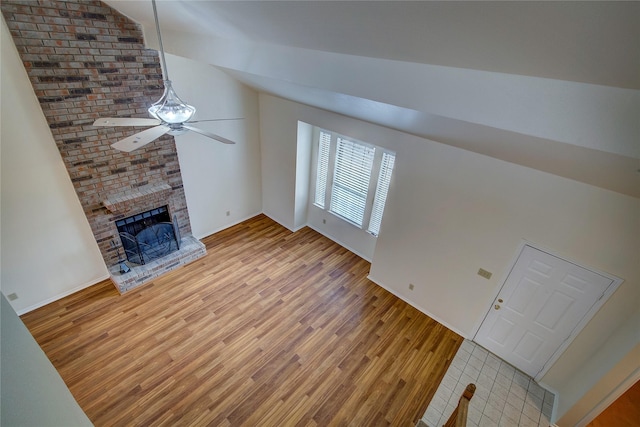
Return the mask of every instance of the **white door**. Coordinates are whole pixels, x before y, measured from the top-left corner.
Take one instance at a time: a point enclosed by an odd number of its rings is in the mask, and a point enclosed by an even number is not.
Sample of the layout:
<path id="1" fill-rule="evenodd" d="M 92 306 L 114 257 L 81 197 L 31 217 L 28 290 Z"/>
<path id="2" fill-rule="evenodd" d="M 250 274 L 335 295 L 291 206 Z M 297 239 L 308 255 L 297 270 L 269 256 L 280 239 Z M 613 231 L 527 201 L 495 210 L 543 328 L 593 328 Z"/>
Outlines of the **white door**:
<path id="1" fill-rule="evenodd" d="M 547 362 L 572 334 L 584 317 L 604 294 L 614 280 L 571 263 L 529 246 L 525 245 L 494 303 L 473 340 L 479 344 L 534 378 L 541 372 Z"/>

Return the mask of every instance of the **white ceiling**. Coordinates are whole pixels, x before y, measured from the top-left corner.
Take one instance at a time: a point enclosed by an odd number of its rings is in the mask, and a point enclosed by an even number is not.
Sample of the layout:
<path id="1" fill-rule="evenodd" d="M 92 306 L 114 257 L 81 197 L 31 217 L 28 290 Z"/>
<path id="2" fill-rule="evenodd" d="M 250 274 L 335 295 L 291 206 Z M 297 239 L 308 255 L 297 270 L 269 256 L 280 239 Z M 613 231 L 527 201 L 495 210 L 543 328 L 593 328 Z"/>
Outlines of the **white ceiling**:
<path id="1" fill-rule="evenodd" d="M 218 66 L 239 80 L 263 92 L 371 122 L 511 162 L 538 169 L 640 198 L 640 26 L 640 2 L 543 2 L 303 1 L 283 2 L 193 1 L 157 0 L 165 51 Z M 156 46 L 151 1 L 109 0 L 105 2 L 143 25 L 149 46 Z"/>

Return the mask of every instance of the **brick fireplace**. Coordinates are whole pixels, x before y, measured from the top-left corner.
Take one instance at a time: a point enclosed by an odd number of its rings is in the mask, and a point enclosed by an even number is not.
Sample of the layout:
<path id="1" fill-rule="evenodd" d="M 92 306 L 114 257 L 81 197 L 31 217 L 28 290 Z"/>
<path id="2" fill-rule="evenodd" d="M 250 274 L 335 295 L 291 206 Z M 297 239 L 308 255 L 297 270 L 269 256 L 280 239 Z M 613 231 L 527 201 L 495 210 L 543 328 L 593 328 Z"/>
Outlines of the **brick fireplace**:
<path id="1" fill-rule="evenodd" d="M 141 29 L 138 25 L 99 1 L 73 0 L 2 0 L 0 7 L 75 189 L 104 260 L 119 291 L 124 292 L 178 266 L 205 255 L 204 245 L 192 236 L 189 218 L 174 138 L 168 135 L 131 153 L 119 152 L 109 145 L 137 131 L 133 128 L 98 128 L 91 125 L 99 117 L 148 117 L 147 108 L 161 97 L 163 90 L 162 75 L 157 52 L 144 47 Z M 179 251 L 142 266 L 132 265 L 132 272 L 121 274 L 118 267 L 121 243 L 115 221 L 161 206 L 167 206 L 171 218 L 177 222 L 182 240 Z"/>

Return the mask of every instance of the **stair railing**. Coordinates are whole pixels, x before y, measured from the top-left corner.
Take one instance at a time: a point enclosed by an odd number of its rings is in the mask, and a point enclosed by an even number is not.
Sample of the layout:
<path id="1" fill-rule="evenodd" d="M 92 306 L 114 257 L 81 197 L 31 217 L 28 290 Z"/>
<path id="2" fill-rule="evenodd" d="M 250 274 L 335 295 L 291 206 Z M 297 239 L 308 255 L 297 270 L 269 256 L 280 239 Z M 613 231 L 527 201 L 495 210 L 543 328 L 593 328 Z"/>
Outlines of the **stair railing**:
<path id="1" fill-rule="evenodd" d="M 472 383 L 468 384 L 465 390 L 460 398 L 457 406 L 443 427 L 466 427 L 466 423 L 468 414 L 468 409 L 470 401 L 474 394 L 476 389 L 476 385 Z"/>

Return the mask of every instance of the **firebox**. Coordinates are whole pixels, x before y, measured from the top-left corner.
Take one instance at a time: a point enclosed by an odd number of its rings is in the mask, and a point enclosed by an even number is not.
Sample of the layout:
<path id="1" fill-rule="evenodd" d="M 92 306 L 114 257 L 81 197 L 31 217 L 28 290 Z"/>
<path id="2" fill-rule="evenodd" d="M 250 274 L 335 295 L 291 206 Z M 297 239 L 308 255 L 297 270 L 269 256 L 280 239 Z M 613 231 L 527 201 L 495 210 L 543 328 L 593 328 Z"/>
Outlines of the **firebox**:
<path id="1" fill-rule="evenodd" d="M 127 260 L 136 264 L 144 264 L 178 250 L 180 239 L 178 227 L 175 218 L 172 223 L 167 206 L 163 206 L 122 219 L 115 222 Z"/>

